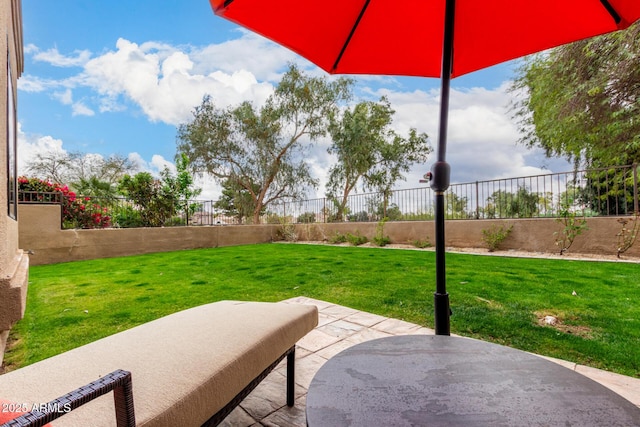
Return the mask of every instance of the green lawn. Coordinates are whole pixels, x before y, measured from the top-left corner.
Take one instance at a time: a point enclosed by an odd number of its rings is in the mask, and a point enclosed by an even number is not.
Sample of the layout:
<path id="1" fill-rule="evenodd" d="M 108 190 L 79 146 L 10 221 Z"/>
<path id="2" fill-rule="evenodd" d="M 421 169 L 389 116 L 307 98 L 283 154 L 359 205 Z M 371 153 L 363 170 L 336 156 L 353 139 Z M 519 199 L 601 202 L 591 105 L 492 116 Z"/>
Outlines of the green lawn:
<path id="1" fill-rule="evenodd" d="M 155 254 L 31 267 L 26 317 L 11 331 L 15 344 L 4 360 L 13 367 L 22 366 L 181 309 L 223 299 L 277 301 L 302 295 L 433 327 L 434 252 L 308 245 L 264 244 Z M 453 312 L 451 332 L 483 339 L 636 377 L 640 377 L 640 265 L 624 263 L 512 258 L 458 254 L 447 254 L 448 289 Z M 559 316 L 563 329 L 537 325 L 537 317 L 548 314 Z"/>

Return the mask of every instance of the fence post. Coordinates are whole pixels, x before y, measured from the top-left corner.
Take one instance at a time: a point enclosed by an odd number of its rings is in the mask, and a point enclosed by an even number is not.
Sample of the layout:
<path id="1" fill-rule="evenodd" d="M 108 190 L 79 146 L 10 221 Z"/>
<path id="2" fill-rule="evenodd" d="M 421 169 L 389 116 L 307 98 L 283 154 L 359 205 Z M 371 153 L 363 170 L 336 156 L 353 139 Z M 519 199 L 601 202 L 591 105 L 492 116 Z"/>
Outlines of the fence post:
<path id="1" fill-rule="evenodd" d="M 323 198 L 323 211 L 324 223 L 327 223 L 327 217 L 326 202 L 326 198 L 327 197 Z"/>
<path id="2" fill-rule="evenodd" d="M 60 230 L 64 229 L 64 208 L 65 198 L 68 198 L 68 196 L 64 197 L 62 193 L 58 192 L 57 192 L 55 197 L 57 205 L 58 203 L 60 207 Z"/>
<path id="3" fill-rule="evenodd" d="M 475 194 L 476 202 L 476 219 L 479 219 L 479 183 L 477 180 L 475 183 L 476 196 Z"/>
<path id="4" fill-rule="evenodd" d="M 638 164 L 634 163 L 632 167 L 633 167 L 633 181 L 634 189 L 633 187 L 634 195 L 634 214 L 638 215 L 639 211 L 638 189 L 638 173 L 637 175 Z"/>

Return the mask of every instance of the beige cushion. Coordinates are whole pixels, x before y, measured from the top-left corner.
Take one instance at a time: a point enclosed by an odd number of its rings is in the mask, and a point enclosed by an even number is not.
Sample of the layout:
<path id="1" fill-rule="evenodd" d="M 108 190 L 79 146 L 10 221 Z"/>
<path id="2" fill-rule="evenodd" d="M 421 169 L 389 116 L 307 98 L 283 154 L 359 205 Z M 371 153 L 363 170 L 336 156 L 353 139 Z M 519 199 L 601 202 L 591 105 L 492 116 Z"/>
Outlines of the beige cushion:
<path id="1" fill-rule="evenodd" d="M 280 303 L 221 301 L 179 312 L 122 332 L 0 376 L 0 398 L 24 403 L 45 403 L 73 390 L 117 369 L 131 370 L 136 418 L 138 426 L 199 426 L 230 401 L 240 391 L 289 348 L 318 324 L 317 310 L 315 306 Z M 83 406 L 53 422 L 53 426 L 115 426 L 113 394 L 109 393 Z"/>

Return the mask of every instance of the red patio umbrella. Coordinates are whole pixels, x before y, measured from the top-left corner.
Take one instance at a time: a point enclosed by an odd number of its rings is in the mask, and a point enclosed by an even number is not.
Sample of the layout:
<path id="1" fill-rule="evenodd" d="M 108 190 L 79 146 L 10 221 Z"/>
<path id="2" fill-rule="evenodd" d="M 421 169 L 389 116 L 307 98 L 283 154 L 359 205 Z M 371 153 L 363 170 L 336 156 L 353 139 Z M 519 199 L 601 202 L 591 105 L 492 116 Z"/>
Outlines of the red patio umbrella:
<path id="1" fill-rule="evenodd" d="M 440 121 L 436 161 L 429 176 L 435 195 L 436 269 L 435 316 L 436 334 L 450 335 L 449 317 L 450 313 L 445 274 L 444 193 L 449 186 L 450 167 L 446 162 L 446 146 L 450 79 L 477 70 L 555 46 L 625 28 L 640 19 L 640 0 L 406 0 L 400 1 L 378 0 L 345 0 L 332 2 L 316 0 L 280 0 L 276 2 L 261 0 L 209 0 L 215 14 L 234 22 L 278 43 L 301 55 L 331 74 L 372 74 L 435 77 L 442 78 Z"/>

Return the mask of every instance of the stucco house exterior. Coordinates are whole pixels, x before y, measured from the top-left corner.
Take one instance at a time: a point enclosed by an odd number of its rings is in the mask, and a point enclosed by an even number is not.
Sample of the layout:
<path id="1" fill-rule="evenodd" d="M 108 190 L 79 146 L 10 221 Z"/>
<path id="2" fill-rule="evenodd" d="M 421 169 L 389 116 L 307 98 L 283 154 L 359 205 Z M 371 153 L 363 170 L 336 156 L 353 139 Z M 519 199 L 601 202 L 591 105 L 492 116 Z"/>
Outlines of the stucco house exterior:
<path id="1" fill-rule="evenodd" d="M 25 309 L 29 264 L 28 255 L 19 248 L 18 225 L 17 191 L 17 81 L 24 69 L 21 0 L 2 0 L 0 5 L 0 79 L 0 134 L 4 142 L 0 150 L 0 364 L 2 361 L 9 332 L 14 323 L 22 318 Z"/>

